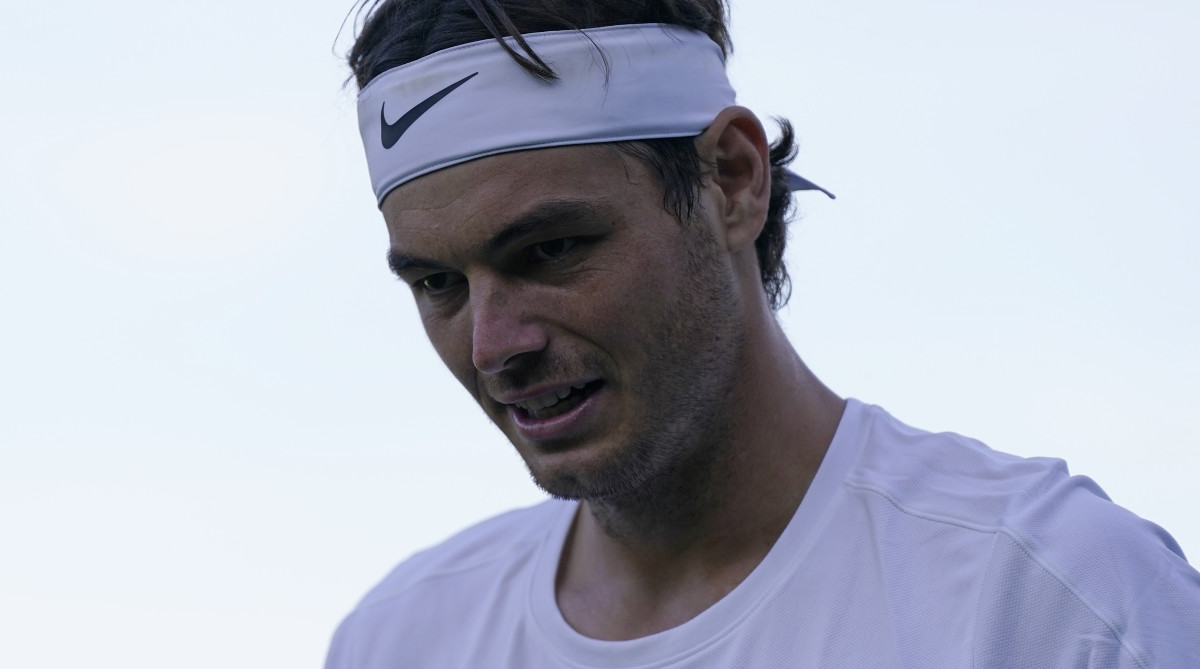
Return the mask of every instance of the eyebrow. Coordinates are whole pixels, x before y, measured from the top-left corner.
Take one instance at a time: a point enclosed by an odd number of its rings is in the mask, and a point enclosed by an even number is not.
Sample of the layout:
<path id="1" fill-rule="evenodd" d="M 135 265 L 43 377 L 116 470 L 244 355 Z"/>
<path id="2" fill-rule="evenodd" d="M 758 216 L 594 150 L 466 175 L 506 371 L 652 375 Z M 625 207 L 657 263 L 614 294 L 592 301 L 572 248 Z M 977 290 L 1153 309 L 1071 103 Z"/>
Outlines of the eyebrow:
<path id="1" fill-rule="evenodd" d="M 591 203 L 581 200 L 549 200 L 541 203 L 531 210 L 519 216 L 496 233 L 487 241 L 486 246 L 489 252 L 497 252 L 527 236 L 535 233 L 548 225 L 574 222 L 596 216 L 596 209 Z M 453 268 L 439 262 L 390 249 L 387 254 L 388 265 L 392 272 L 398 276 L 407 271 L 420 270 L 451 271 Z"/>
<path id="2" fill-rule="evenodd" d="M 492 236 L 487 245 L 490 252 L 499 251 L 524 237 L 534 233 L 548 225 L 576 222 L 596 215 L 594 207 L 588 202 L 580 200 L 549 200 L 541 203 L 531 210 L 523 214 Z"/>
<path id="3" fill-rule="evenodd" d="M 387 254 L 387 259 L 388 265 L 393 274 L 399 277 L 406 271 L 418 269 L 423 270 L 428 270 L 447 271 L 451 269 L 446 265 L 430 260 L 402 253 L 391 248 Z"/>

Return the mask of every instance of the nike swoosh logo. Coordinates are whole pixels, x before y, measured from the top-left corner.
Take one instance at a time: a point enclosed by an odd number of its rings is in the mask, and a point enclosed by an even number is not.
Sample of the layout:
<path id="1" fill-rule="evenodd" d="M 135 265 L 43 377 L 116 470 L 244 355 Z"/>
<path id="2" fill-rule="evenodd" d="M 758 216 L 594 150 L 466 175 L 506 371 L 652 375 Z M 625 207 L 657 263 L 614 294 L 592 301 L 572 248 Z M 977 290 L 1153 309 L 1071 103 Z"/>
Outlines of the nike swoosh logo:
<path id="1" fill-rule="evenodd" d="M 384 114 L 385 102 L 381 106 L 380 116 L 381 126 L 381 139 L 384 149 L 391 149 L 415 121 L 431 108 L 445 97 L 479 73 L 476 72 L 444 88 L 430 96 L 409 110 L 394 123 L 388 123 Z"/>

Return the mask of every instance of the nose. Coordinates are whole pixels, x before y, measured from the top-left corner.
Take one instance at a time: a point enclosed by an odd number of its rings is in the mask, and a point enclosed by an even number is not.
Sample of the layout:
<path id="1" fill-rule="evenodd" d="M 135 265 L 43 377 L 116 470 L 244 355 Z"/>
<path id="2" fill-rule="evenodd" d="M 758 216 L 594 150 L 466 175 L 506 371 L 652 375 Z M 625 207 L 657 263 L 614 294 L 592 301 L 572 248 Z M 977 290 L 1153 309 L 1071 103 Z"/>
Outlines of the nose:
<path id="1" fill-rule="evenodd" d="M 530 299 L 524 299 L 519 287 L 497 282 L 477 282 L 471 285 L 470 302 L 473 320 L 472 347 L 472 361 L 478 371 L 489 374 L 500 372 L 516 362 L 522 355 L 543 350 L 548 342 L 545 326 L 535 317 L 535 306 Z"/>

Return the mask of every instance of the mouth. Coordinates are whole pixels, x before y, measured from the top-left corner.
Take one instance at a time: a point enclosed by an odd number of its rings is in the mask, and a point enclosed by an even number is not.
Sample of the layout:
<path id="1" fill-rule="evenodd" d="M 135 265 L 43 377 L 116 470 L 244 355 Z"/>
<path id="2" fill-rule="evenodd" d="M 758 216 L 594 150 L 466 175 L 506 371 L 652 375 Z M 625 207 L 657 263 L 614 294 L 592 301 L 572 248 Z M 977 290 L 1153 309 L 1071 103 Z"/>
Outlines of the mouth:
<path id="1" fill-rule="evenodd" d="M 581 385 L 573 386 L 515 403 L 511 405 L 518 417 L 527 421 L 548 420 L 567 413 L 578 406 L 599 389 L 603 384 L 603 380 L 597 380 Z"/>

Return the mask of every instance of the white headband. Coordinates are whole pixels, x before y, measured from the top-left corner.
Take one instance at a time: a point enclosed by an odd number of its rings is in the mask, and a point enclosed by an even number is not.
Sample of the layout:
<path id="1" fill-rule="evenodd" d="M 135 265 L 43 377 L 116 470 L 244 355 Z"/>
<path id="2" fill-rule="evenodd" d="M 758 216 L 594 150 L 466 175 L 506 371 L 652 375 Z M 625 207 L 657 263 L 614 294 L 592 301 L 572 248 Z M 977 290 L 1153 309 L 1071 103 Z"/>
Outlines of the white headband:
<path id="1" fill-rule="evenodd" d="M 735 94 L 725 74 L 722 51 L 706 34 L 661 23 L 525 34 L 526 43 L 556 72 L 558 79 L 546 83 L 528 73 L 494 40 L 479 41 L 441 51 L 386 71 L 368 84 L 358 95 L 359 124 L 374 192 L 379 202 L 394 188 L 414 178 L 454 164 L 504 152 L 566 145 L 699 135 L 723 109 L 735 103 Z M 803 179 L 800 188 L 813 186 Z M 508 38 L 513 49 L 521 48 Z"/>

